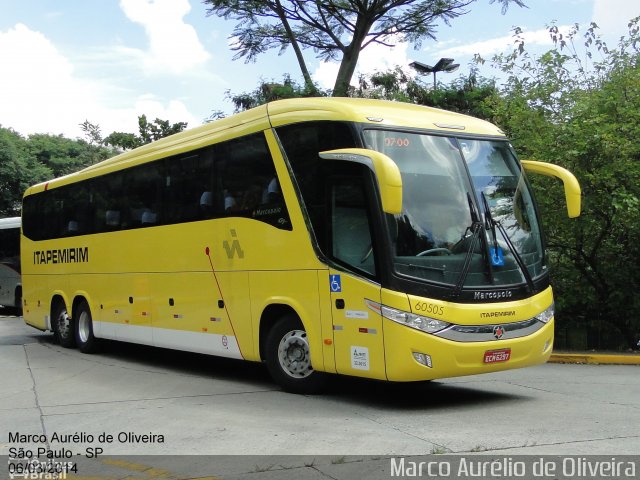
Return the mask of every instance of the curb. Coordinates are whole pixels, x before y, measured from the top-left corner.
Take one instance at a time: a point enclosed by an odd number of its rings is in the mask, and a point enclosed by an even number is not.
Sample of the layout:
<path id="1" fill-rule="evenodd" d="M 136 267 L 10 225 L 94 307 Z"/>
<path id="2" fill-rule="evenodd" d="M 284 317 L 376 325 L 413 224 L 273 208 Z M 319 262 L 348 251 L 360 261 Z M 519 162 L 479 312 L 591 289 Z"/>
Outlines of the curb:
<path id="1" fill-rule="evenodd" d="M 634 354 L 584 354 L 586 353 L 572 354 L 559 353 L 557 354 L 552 354 L 548 362 L 551 363 L 587 364 L 598 365 L 640 365 L 640 355 Z"/>

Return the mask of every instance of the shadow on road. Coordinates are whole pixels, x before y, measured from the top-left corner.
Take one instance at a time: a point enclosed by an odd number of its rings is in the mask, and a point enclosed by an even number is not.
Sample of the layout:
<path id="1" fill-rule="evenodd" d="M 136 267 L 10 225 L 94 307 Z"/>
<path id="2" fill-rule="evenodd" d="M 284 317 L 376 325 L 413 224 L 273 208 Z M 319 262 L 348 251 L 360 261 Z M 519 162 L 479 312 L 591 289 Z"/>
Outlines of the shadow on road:
<path id="1" fill-rule="evenodd" d="M 249 390 L 267 390 L 280 391 L 279 387 L 272 381 L 264 365 L 260 363 L 237 360 L 115 341 L 101 341 L 100 353 L 85 356 L 76 350 L 67 350 L 56 344 L 51 334 L 45 334 L 36 330 L 22 328 L 18 335 L 0 336 L 0 345 L 38 343 L 60 351 L 102 363 L 122 361 L 134 364 L 140 369 L 160 369 L 182 375 L 203 377 L 213 380 L 220 380 L 246 383 Z M 403 383 L 392 383 L 345 376 L 331 376 L 326 388 L 318 397 L 356 406 L 360 405 L 393 410 L 439 410 L 490 404 L 497 406 L 505 402 L 522 401 L 525 397 L 490 390 L 491 381 L 456 384 L 439 381 Z M 482 376 L 472 377 L 481 381 Z M 17 318 L 7 320 L 22 321 Z"/>

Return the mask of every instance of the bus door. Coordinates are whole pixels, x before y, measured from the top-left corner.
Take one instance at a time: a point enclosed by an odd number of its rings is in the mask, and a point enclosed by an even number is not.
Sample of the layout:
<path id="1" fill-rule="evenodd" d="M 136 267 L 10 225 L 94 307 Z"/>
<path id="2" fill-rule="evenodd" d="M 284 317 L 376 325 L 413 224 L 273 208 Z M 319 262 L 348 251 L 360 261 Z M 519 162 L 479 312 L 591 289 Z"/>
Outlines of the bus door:
<path id="1" fill-rule="evenodd" d="M 376 273 L 375 248 L 370 219 L 370 204 L 367 200 L 367 191 L 365 187 L 365 176 L 359 174 L 336 177 L 330 177 L 327 188 L 329 224 L 328 233 L 329 238 L 328 247 L 332 258 L 337 264 L 344 265 L 344 269 L 332 268 L 329 271 L 328 287 L 330 291 L 333 325 L 333 337 L 336 368 L 338 373 L 355 375 L 386 380 L 382 323 L 381 314 L 368 306 L 370 301 L 380 304 L 381 286 L 375 281 Z"/>

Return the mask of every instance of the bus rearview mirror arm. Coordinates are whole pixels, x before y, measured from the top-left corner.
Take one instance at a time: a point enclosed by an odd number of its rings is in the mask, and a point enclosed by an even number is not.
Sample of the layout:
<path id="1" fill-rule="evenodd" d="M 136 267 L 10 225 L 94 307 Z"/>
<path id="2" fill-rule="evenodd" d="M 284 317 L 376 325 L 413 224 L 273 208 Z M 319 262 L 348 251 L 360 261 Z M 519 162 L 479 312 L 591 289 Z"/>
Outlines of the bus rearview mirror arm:
<path id="1" fill-rule="evenodd" d="M 398 167 L 393 160 L 384 154 L 373 150 L 358 148 L 347 148 L 321 152 L 319 154 L 320 158 L 327 160 L 338 160 L 359 163 L 367 166 L 374 172 L 377 180 L 381 196 L 382 208 L 385 213 L 394 214 L 400 214 L 402 210 L 402 181 L 400 172 Z"/>
<path id="2" fill-rule="evenodd" d="M 581 215 L 581 189 L 578 181 L 572 173 L 562 167 L 550 163 L 527 160 L 522 160 L 521 162 L 526 172 L 534 173 L 557 178 L 563 182 L 565 195 L 567 206 L 567 213 L 570 218 L 575 218 Z"/>

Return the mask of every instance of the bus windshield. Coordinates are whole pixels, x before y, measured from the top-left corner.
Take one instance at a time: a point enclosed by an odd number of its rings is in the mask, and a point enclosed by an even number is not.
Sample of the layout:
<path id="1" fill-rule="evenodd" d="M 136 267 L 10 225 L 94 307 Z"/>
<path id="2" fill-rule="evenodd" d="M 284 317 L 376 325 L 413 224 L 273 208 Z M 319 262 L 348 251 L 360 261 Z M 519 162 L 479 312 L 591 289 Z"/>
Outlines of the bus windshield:
<path id="1" fill-rule="evenodd" d="M 403 209 L 401 214 L 388 217 L 388 226 L 393 248 L 393 264 L 397 273 L 422 280 L 451 286 L 480 287 L 522 284 L 542 274 L 545 269 L 541 233 L 529 188 L 508 142 L 497 140 L 484 140 L 375 129 L 364 131 L 366 147 L 386 154 L 395 161 L 400 170 L 403 184 Z"/>

